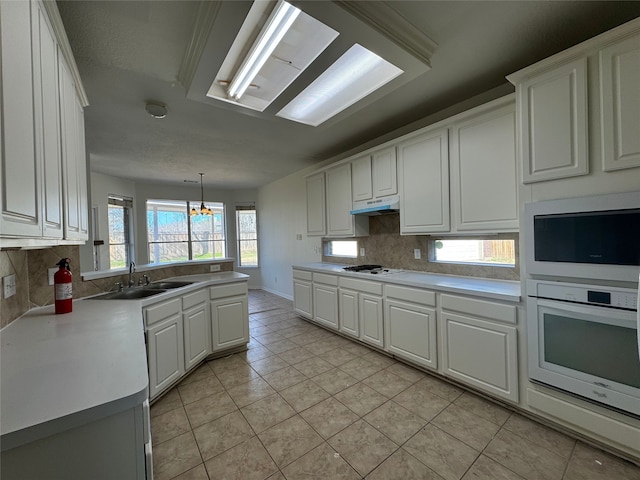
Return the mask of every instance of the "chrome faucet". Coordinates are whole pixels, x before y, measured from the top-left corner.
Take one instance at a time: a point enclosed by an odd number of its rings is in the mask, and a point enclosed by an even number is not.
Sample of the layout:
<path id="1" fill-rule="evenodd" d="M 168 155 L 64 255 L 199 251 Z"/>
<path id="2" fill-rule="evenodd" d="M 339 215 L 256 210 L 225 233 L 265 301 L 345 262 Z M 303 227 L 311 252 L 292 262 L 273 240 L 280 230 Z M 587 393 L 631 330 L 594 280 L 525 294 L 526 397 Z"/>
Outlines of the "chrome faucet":
<path id="1" fill-rule="evenodd" d="M 128 285 L 129 287 L 133 287 L 134 283 L 133 278 L 133 273 L 135 273 L 135 263 L 132 261 L 129 266 L 129 276 Z"/>

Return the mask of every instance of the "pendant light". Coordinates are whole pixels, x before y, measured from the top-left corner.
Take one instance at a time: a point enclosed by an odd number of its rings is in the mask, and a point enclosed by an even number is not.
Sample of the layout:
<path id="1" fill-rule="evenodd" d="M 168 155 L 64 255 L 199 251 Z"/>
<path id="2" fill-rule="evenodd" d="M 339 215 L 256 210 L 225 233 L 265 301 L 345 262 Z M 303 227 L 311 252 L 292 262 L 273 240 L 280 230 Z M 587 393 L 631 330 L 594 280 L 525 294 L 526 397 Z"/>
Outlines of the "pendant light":
<path id="1" fill-rule="evenodd" d="M 195 207 L 192 208 L 190 212 L 190 216 L 195 216 L 199 214 L 202 215 L 211 216 L 214 212 L 209 208 L 205 206 L 203 198 L 204 198 L 203 193 L 203 173 L 199 173 L 200 177 L 201 189 L 201 204 L 199 212 Z"/>

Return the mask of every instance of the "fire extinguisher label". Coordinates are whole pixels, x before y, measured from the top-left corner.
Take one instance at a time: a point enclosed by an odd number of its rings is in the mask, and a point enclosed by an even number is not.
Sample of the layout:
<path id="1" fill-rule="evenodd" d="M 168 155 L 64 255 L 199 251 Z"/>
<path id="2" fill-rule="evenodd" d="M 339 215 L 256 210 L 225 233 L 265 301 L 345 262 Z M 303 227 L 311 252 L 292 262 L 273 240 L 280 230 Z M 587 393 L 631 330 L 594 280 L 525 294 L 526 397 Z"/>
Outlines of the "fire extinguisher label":
<path id="1" fill-rule="evenodd" d="M 60 284 L 55 284 L 55 300 L 63 300 L 72 299 L 72 283 L 64 283 Z"/>

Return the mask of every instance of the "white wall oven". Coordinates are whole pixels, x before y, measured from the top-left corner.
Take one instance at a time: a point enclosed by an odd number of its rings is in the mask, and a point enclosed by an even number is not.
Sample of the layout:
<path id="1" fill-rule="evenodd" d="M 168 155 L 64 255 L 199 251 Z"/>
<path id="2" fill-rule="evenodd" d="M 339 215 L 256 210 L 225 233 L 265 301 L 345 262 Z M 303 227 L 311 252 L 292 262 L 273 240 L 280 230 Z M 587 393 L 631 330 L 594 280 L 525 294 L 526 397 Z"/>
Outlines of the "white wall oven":
<path id="1" fill-rule="evenodd" d="M 529 373 L 530 379 L 571 393 L 640 418 L 640 348 L 638 304 L 638 289 L 619 288 L 539 280 L 527 280 L 527 313 L 529 348 Z"/>

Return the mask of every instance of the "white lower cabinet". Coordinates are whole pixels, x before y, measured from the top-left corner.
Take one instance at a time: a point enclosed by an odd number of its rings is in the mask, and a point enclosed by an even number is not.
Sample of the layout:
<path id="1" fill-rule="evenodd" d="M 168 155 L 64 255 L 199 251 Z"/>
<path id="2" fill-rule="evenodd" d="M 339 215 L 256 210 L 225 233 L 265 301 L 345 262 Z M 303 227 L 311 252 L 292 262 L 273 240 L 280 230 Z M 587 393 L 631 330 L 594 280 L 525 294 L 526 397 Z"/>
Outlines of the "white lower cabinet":
<path id="1" fill-rule="evenodd" d="M 339 278 L 339 305 L 340 331 L 345 334 L 359 339 L 364 342 L 380 348 L 384 348 L 384 323 L 383 314 L 382 283 L 349 278 Z"/>
<path id="2" fill-rule="evenodd" d="M 358 292 L 342 288 L 339 289 L 339 309 L 340 327 L 339 329 L 343 334 L 358 338 L 360 330 L 359 323 L 358 312 L 359 308 L 358 303 Z"/>
<path id="3" fill-rule="evenodd" d="M 226 285 L 210 287 L 210 299 L 212 342 L 212 348 L 213 352 L 244 345 L 249 342 L 248 305 L 247 286 L 245 282 Z"/>
<path id="4" fill-rule="evenodd" d="M 518 402 L 517 332 L 516 325 L 516 306 L 443 294 L 441 300 L 440 334 L 442 359 L 442 370 L 444 374 L 500 398 L 514 402 Z"/>
<path id="5" fill-rule="evenodd" d="M 304 317 L 311 319 L 313 318 L 313 306 L 312 283 L 312 273 L 310 272 L 293 269 L 293 284 L 294 306 L 295 312 Z"/>
<path id="6" fill-rule="evenodd" d="M 197 365 L 211 353 L 211 326 L 208 301 L 207 290 L 204 289 L 182 296 L 182 315 L 184 331 L 184 350 L 185 370 L 188 371 Z"/>
<path id="7" fill-rule="evenodd" d="M 338 277 L 335 275 L 330 275 L 318 273 L 313 273 L 313 320 L 319 323 L 334 330 L 339 330 L 338 302 Z"/>
<path id="8" fill-rule="evenodd" d="M 437 348 L 436 325 L 436 294 L 430 291 L 392 285 L 385 285 L 385 301 L 384 316 L 385 334 L 387 341 L 387 350 L 401 358 L 416 364 L 434 369 L 437 368 Z"/>
<path id="9" fill-rule="evenodd" d="M 149 376 L 149 391 L 150 399 L 154 397 L 172 384 L 185 373 L 184 358 L 183 322 L 181 314 L 181 299 L 177 298 L 144 308 L 144 316 L 147 327 L 147 340 Z"/>

